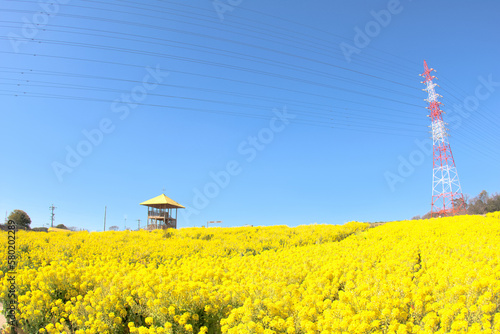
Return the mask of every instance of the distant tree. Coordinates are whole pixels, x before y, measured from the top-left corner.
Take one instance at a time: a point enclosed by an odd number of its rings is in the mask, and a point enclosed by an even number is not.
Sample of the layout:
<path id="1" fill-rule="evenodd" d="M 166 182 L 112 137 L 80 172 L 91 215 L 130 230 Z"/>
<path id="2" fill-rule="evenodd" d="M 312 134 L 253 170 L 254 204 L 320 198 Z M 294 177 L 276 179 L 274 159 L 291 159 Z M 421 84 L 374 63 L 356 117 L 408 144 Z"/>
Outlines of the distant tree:
<path id="1" fill-rule="evenodd" d="M 469 214 L 483 214 L 487 212 L 487 205 L 489 198 L 488 194 L 484 189 L 479 195 L 471 199 L 468 206 L 468 210 L 467 210 Z"/>
<path id="2" fill-rule="evenodd" d="M 487 192 L 484 189 L 476 198 L 476 206 L 479 214 L 485 213 L 486 211 L 487 204 L 489 200 L 489 196 Z"/>
<path id="3" fill-rule="evenodd" d="M 453 202 L 455 207 L 465 207 L 465 210 L 461 209 L 456 213 L 457 215 L 466 214 L 470 214 L 475 215 L 484 214 L 490 212 L 500 211 L 500 194 L 496 193 L 490 196 L 486 190 L 482 190 L 476 197 L 472 198 L 471 199 L 469 195 L 465 194 L 463 199 L 457 199 Z M 431 217 L 431 212 L 429 212 L 421 217 L 423 219 L 427 219 Z M 419 216 L 417 216 L 411 219 L 415 219 Z M 463 202 L 463 206 L 461 205 Z"/>
<path id="4" fill-rule="evenodd" d="M 455 214 L 456 215 L 463 215 L 467 213 L 468 201 L 468 196 L 464 194 L 463 198 L 457 198 L 453 200 L 453 204 L 455 209 L 457 210 Z"/>
<path id="5" fill-rule="evenodd" d="M 31 220 L 27 213 L 21 210 L 14 210 L 8 215 L 8 220 L 12 220 L 16 223 L 19 228 L 28 229 L 30 229 Z"/>
<path id="6" fill-rule="evenodd" d="M 119 231 L 120 228 L 117 226 L 112 226 L 108 228 L 110 229 L 108 230 L 113 231 Z"/>
<path id="7" fill-rule="evenodd" d="M 486 211 L 489 212 L 493 212 L 500 211 L 500 194 L 496 193 L 497 194 L 493 194 L 488 200 L 486 207 Z"/>
<path id="8" fill-rule="evenodd" d="M 59 225 L 55 226 L 55 228 L 64 229 L 69 229 L 63 224 L 57 224 Z"/>
<path id="9" fill-rule="evenodd" d="M 80 229 L 77 227 L 74 226 L 67 228 L 71 231 L 77 231 Z"/>
<path id="10" fill-rule="evenodd" d="M 468 201 L 466 200 L 467 214 L 484 214 L 490 212 L 500 211 L 500 194 L 496 193 L 490 196 L 484 189 L 480 194 L 473 198 Z"/>
<path id="11" fill-rule="evenodd" d="M 420 215 L 417 215 L 413 217 L 412 216 L 411 220 L 418 220 L 422 219 Z"/>
<path id="12" fill-rule="evenodd" d="M 463 196 L 466 209 L 467 208 L 470 202 L 470 196 L 467 194 L 463 194 Z"/>
<path id="13" fill-rule="evenodd" d="M 429 211 L 429 212 L 422 216 L 421 219 L 427 219 L 431 218 L 431 211 Z"/>

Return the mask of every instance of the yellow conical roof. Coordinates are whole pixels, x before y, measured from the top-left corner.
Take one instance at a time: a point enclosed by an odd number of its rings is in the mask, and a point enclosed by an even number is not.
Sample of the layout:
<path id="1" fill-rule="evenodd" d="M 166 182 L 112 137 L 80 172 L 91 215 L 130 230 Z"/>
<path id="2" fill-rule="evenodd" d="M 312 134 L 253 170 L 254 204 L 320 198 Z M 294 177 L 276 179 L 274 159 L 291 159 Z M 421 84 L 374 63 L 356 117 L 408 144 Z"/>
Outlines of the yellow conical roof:
<path id="1" fill-rule="evenodd" d="M 158 196 L 141 203 L 139 205 L 143 205 L 156 208 L 185 208 L 185 207 L 181 205 L 165 195 L 166 194 L 162 194 Z"/>

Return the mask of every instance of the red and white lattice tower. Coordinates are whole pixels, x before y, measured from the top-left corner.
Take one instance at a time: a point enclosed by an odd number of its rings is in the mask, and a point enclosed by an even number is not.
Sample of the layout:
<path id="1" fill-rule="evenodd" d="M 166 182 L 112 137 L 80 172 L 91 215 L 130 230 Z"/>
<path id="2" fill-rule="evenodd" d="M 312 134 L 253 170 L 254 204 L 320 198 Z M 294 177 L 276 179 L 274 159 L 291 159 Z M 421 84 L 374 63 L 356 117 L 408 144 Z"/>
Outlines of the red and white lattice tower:
<path id="1" fill-rule="evenodd" d="M 459 180 L 457 171 L 448 139 L 448 135 L 442 115 L 443 111 L 440 108 L 441 102 L 438 101 L 438 97 L 443 97 L 435 92 L 436 85 L 433 81 L 435 77 L 430 74 L 434 69 L 429 69 L 424 59 L 424 73 L 420 75 L 425 78 L 423 82 L 426 86 L 424 90 L 428 92 L 428 99 L 425 100 L 429 103 L 430 117 L 432 121 L 431 125 L 433 142 L 433 170 L 432 197 L 431 216 L 447 216 L 456 214 L 457 212 L 465 210 L 465 204 Z"/>

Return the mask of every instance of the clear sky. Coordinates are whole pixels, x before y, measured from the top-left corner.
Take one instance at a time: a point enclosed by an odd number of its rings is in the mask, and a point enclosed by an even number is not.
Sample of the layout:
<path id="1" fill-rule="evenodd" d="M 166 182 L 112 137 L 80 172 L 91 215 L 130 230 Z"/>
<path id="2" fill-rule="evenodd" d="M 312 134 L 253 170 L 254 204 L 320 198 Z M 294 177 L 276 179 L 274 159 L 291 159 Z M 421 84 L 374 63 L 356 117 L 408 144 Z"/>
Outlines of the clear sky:
<path id="1" fill-rule="evenodd" d="M 21 209 L 29 213 L 35 227 L 50 224 L 49 206 L 55 204 L 55 224 L 102 231 L 104 210 L 107 206 L 107 226 L 137 228 L 139 218 L 144 226 L 147 212 L 139 203 L 163 193 L 187 207 L 179 216 L 178 227 L 201 226 L 210 220 L 223 220 L 222 226 L 325 223 L 340 224 L 350 221 L 380 221 L 406 219 L 430 211 L 432 172 L 428 111 L 421 76 L 424 58 L 436 71 L 452 148 L 463 192 L 475 196 L 482 190 L 500 192 L 500 68 L 498 64 L 500 53 L 500 1 L 465 1 L 397 0 L 369 1 L 220 0 L 166 1 L 90 0 L 20 1 L 3 1 L 0 17 L 0 126 L 0 213 Z"/>

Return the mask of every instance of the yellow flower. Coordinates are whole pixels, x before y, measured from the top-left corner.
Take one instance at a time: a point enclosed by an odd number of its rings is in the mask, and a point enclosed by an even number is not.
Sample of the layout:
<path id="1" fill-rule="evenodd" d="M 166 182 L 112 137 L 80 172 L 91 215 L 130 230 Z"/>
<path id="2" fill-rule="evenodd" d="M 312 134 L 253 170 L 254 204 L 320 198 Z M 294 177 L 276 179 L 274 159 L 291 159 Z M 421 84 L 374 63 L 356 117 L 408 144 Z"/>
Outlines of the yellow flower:
<path id="1" fill-rule="evenodd" d="M 55 334 L 67 331 L 70 322 L 75 334 L 92 334 L 121 331 L 123 319 L 146 320 L 138 329 L 129 321 L 127 325 L 129 333 L 207 333 L 217 329 L 204 326 L 197 330 L 201 324 L 217 323 L 223 333 L 234 334 L 294 333 L 315 334 L 340 333 L 500 333 L 500 315 L 497 311 L 499 290 L 497 257 L 500 252 L 500 213 L 484 216 L 470 215 L 413 221 L 395 221 L 370 229 L 367 224 L 352 222 L 341 226 L 320 224 L 290 228 L 285 226 L 244 227 L 223 229 L 189 228 L 181 230 L 89 233 L 83 232 L 39 235 L 32 232 L 19 231 L 18 244 L 27 251 L 19 259 L 16 277 L 19 317 L 41 323 L 39 333 Z M 8 275 L 0 272 L 0 296 L 7 296 L 9 289 Z M 60 322 L 52 324 L 44 318 L 47 313 Z M 162 328 L 155 327 L 155 321 L 165 323 Z M 56 291 L 66 291 L 64 296 L 57 295 Z M 202 320 L 197 313 L 204 313 Z"/>

